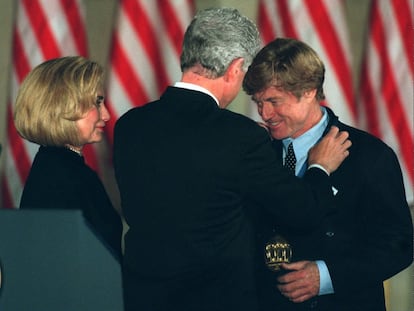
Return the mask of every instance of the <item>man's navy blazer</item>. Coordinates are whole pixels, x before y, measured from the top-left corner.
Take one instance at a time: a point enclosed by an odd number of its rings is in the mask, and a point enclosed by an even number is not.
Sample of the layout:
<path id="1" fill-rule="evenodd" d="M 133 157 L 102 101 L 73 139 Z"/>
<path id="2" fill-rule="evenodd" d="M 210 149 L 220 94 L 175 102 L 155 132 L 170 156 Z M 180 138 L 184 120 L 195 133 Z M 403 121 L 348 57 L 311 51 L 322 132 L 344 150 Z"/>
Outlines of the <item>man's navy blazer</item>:
<path id="1" fill-rule="evenodd" d="M 276 291 L 276 276 L 264 268 L 259 259 L 259 285 L 261 289 L 261 302 L 265 305 L 264 310 L 329 310 L 376 311 L 385 310 L 383 282 L 408 266 L 413 261 L 413 227 L 406 199 L 401 171 L 397 158 L 393 150 L 380 140 L 367 133 L 341 123 L 330 109 L 326 107 L 330 120 L 327 130 L 333 125 L 344 131 L 348 131 L 352 144 L 349 155 L 338 169 L 331 174 L 332 188 L 335 194 L 331 211 L 312 233 L 299 231 L 278 223 L 272 223 L 272 217 L 263 217 L 258 226 L 259 250 L 269 237 L 277 232 L 281 234 L 293 245 L 293 261 L 304 260 L 324 260 L 327 265 L 336 294 L 317 297 L 301 304 L 292 303 Z M 274 141 L 274 147 L 277 153 L 278 161 L 282 161 L 282 141 Z"/>

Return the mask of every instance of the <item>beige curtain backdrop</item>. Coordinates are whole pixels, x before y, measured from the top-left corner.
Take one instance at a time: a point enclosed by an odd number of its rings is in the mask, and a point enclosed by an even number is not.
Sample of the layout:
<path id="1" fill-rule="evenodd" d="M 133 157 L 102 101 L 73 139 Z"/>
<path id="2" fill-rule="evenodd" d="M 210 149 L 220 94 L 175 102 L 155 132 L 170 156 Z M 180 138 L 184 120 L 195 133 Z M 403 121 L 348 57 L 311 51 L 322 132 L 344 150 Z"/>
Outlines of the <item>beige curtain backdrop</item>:
<path id="1" fill-rule="evenodd" d="M 108 64 L 110 40 L 115 18 L 117 14 L 118 0 L 84 0 L 86 7 L 86 23 L 90 57 L 104 65 Z M 3 144 L 6 133 L 5 110 L 8 98 L 10 83 L 12 28 L 16 9 L 17 0 L 0 0 L 0 143 Z M 346 12 L 352 44 L 354 83 L 357 84 L 362 51 L 368 19 L 367 18 L 368 8 L 371 0 L 345 0 Z M 386 282 L 387 311 L 414 311 L 414 268 L 412 264 L 412 266 Z M 196 9 L 201 9 L 209 7 L 235 7 L 252 19 L 256 19 L 258 0 L 196 0 Z M 250 104 L 248 98 L 241 92 L 235 101 L 229 108 L 240 113 L 247 113 Z M 109 172 L 103 177 L 106 186 L 114 201 L 115 205 L 119 203 L 116 191 L 113 186 L 113 174 Z M 0 156 L 0 173 L 4 165 L 4 156 Z"/>

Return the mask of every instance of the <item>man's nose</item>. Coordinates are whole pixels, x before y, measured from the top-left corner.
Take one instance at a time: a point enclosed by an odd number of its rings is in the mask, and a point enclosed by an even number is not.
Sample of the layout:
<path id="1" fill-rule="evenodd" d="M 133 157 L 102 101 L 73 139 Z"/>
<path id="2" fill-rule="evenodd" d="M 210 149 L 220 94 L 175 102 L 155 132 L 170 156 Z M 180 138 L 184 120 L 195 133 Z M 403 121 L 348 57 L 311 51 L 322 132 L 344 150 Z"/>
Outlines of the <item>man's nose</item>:
<path id="1" fill-rule="evenodd" d="M 267 102 L 264 102 L 262 106 L 261 112 L 261 116 L 264 121 L 266 121 L 270 119 L 274 116 L 274 108 L 272 104 Z"/>

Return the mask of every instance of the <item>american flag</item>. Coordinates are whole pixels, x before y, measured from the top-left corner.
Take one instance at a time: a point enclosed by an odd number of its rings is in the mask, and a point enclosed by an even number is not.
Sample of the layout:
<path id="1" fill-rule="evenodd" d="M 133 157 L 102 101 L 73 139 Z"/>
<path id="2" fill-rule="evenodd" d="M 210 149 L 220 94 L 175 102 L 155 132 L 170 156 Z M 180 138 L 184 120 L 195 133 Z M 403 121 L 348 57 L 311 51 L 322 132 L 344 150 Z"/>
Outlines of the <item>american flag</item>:
<path id="1" fill-rule="evenodd" d="M 278 37 L 288 37 L 298 39 L 308 44 L 317 52 L 324 62 L 326 69 L 324 88 L 326 99 L 325 105 L 330 106 L 341 119 L 348 124 L 355 124 L 357 115 L 352 81 L 351 62 L 351 57 L 347 27 L 345 20 L 345 12 L 342 0 L 259 0 L 258 17 L 257 21 L 264 45 Z"/>
<path id="2" fill-rule="evenodd" d="M 413 204 L 414 174 L 414 140 L 413 119 L 414 115 L 413 106 L 414 102 L 413 93 L 414 67 L 413 59 L 414 53 L 413 14 L 413 5 L 412 0 L 372 0 L 370 9 L 369 34 L 363 60 L 360 84 L 360 126 L 383 140 L 395 150 L 402 166 L 408 203 Z"/>
<path id="3" fill-rule="evenodd" d="M 119 14 L 115 30 L 113 34 L 109 77 L 107 89 L 107 105 L 111 114 L 111 119 L 106 127 L 108 136 L 112 143 L 114 123 L 125 112 L 135 106 L 141 106 L 150 101 L 158 98 L 167 86 L 173 82 L 178 81 L 181 75 L 179 59 L 184 33 L 194 14 L 194 0 L 121 0 Z"/>
<path id="4" fill-rule="evenodd" d="M 2 176 L 2 206 L 9 208 L 18 207 L 22 190 L 36 152 L 39 146 L 28 142 L 18 135 L 13 122 L 13 103 L 16 97 L 19 86 L 31 69 L 46 60 L 66 55 L 87 55 L 87 44 L 84 23 L 84 10 L 81 0 L 20 0 L 17 4 L 17 15 L 13 29 L 11 88 L 6 112 L 7 130 L 6 142 L 3 148 L 5 159 L 5 166 Z M 96 167 L 96 159 L 94 150 L 90 147 L 85 154 L 86 159 L 92 167 Z"/>

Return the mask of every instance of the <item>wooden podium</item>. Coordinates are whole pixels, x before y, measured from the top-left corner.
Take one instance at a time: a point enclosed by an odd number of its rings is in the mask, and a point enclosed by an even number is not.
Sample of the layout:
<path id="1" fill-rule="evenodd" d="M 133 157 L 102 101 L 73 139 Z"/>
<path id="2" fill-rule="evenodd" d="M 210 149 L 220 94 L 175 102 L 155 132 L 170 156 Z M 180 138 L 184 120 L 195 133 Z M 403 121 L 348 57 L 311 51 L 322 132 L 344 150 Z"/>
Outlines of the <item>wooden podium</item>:
<path id="1" fill-rule="evenodd" d="M 14 210 L 2 209 L 0 213 L 0 260 L 1 276 L 0 299 L 0 310 L 69 311 L 91 311 L 95 310 L 104 311 L 123 311 L 121 270 L 120 263 L 92 231 L 79 210 Z"/>

